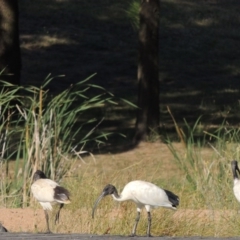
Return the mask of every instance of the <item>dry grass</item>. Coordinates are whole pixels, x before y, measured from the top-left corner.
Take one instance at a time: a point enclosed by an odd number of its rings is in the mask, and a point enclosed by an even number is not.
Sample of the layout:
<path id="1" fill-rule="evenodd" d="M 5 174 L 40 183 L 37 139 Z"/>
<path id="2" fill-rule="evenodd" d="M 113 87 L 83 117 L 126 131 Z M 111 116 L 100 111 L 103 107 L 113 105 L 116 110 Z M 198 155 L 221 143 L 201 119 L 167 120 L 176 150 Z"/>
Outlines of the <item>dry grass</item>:
<path id="1" fill-rule="evenodd" d="M 112 154 L 96 156 L 97 164 L 82 165 L 80 172 L 75 179 L 75 183 L 70 179 L 66 181 L 67 185 L 72 189 L 73 196 L 78 195 L 73 200 L 70 211 L 79 211 L 79 217 L 77 217 L 73 231 L 101 234 L 105 233 L 126 235 L 130 233 L 135 218 L 136 210 L 135 205 L 130 202 L 125 202 L 120 204 L 113 201 L 111 197 L 105 198 L 99 206 L 96 213 L 94 221 L 91 218 L 91 208 L 96 198 L 101 192 L 102 188 L 108 183 L 113 183 L 120 191 L 130 180 L 140 179 L 152 182 L 164 188 L 171 190 L 179 195 L 181 201 L 180 206 L 178 211 L 172 211 L 165 209 L 158 209 L 153 211 L 152 235 L 189 236 L 195 235 L 202 236 L 224 236 L 239 235 L 237 225 L 239 221 L 237 209 L 238 203 L 233 197 L 232 188 L 232 182 L 226 190 L 227 194 L 230 195 L 230 199 L 221 199 L 221 205 L 218 199 L 212 199 L 210 205 L 202 200 L 197 192 L 191 189 L 184 173 L 180 171 L 166 145 L 161 143 L 143 143 L 138 147 L 131 151 L 119 154 Z M 213 160 L 214 150 L 210 148 L 203 148 L 201 154 L 203 160 L 207 163 Z M 146 231 L 147 221 L 145 210 L 142 215 L 137 234 L 144 235 Z M 182 144 L 175 143 L 175 147 L 184 154 L 185 150 Z M 229 169 L 229 178 L 231 178 L 231 173 Z M 66 230 L 68 224 L 65 221 Z M 210 200 L 206 196 L 206 201 Z"/>
<path id="2" fill-rule="evenodd" d="M 93 220 L 91 214 L 93 203 L 101 192 L 104 186 L 108 183 L 112 183 L 121 191 L 125 184 L 131 180 L 140 179 L 152 182 L 164 188 L 171 190 L 180 196 L 180 205 L 178 211 L 173 211 L 166 209 L 159 209 L 153 210 L 152 234 L 155 236 L 194 236 L 235 236 L 240 234 L 238 226 L 240 219 L 237 209 L 238 204 L 233 196 L 231 202 L 222 199 L 222 209 L 219 209 L 217 199 L 213 201 L 211 207 L 200 201 L 198 194 L 191 189 L 185 178 L 184 173 L 180 171 L 175 163 L 172 155 L 166 145 L 162 143 L 143 143 L 138 147 L 128 152 L 117 154 L 111 154 L 95 155 L 96 163 L 87 157 L 84 159 L 87 164 L 80 162 L 76 167 L 76 171 L 67 177 L 61 184 L 70 190 L 72 202 L 63 209 L 61 217 L 60 224 L 55 226 L 53 223 L 56 207 L 51 215 L 51 227 L 54 232 L 65 233 L 113 234 L 129 235 L 135 219 L 136 209 L 134 203 L 130 202 L 117 203 L 110 197 L 106 197 L 100 204 Z M 35 202 L 31 209 L 23 210 L 12 209 L 6 214 L 1 214 L 4 209 L 0 209 L 1 216 L 9 216 L 2 220 L 5 226 L 12 231 L 16 231 L 23 230 L 36 232 L 45 230 L 45 225 L 44 214 L 39 204 Z M 147 224 L 147 218 L 145 210 L 143 210 L 137 233 L 145 236 Z M 203 160 L 209 161 L 209 157 L 213 156 L 213 150 L 209 148 L 204 148 L 202 152 Z M 176 148 L 184 154 L 183 144 L 175 144 Z M 22 219 L 21 224 L 15 224 L 20 219 Z M 228 194 L 233 195 L 232 190 Z M 230 187 L 225 191 L 229 191 Z M 31 219 L 30 223 L 27 219 Z"/>
<path id="3" fill-rule="evenodd" d="M 118 234 L 129 234 L 136 214 L 136 209 L 133 203 L 128 202 L 119 204 L 115 202 L 109 197 L 103 200 L 98 209 L 94 220 L 91 219 L 91 208 L 96 198 L 107 183 L 113 183 L 120 191 L 126 183 L 135 179 L 141 179 L 152 182 L 164 188 L 169 189 L 178 194 L 181 200 L 180 208 L 177 212 L 161 209 L 153 211 L 153 227 L 152 231 L 154 235 L 166 235 L 177 236 L 190 235 L 213 236 L 225 236 L 230 235 L 233 230 L 237 216 L 236 207 L 237 204 L 234 198 L 234 202 L 230 204 L 222 202 L 224 209 L 219 210 L 218 200 L 213 200 L 211 206 L 206 206 L 206 204 L 199 199 L 199 195 L 191 189 L 189 189 L 189 185 L 185 178 L 185 175 L 178 169 L 176 164 L 166 145 L 158 143 L 143 143 L 137 148 L 128 152 L 117 154 L 102 155 L 96 156 L 97 164 L 82 165 L 80 173 L 75 179 L 75 183 L 69 179 L 66 184 L 69 180 L 71 191 L 79 197 L 73 198 L 72 206 L 68 206 L 74 211 L 83 209 L 83 213 L 84 217 L 76 221 L 76 231 L 87 232 L 101 234 L 105 233 Z M 144 235 L 146 230 L 146 215 L 144 211 L 138 230 L 139 234 Z M 208 148 L 204 148 L 202 152 L 203 160 L 208 161 L 214 153 L 212 149 Z M 174 144 L 179 151 L 185 152 L 181 144 Z M 229 194 L 233 195 L 231 191 Z"/>

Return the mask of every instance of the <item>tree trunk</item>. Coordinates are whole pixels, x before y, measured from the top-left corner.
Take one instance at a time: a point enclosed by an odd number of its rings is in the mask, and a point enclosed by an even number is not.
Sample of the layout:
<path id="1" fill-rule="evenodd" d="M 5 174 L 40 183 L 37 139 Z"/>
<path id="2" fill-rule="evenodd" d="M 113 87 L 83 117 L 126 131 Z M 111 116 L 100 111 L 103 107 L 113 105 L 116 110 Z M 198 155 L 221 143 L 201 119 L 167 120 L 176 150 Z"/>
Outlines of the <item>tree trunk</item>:
<path id="1" fill-rule="evenodd" d="M 0 73 L 4 68 L 4 72 L 0 75 L 0 79 L 11 83 L 19 85 L 20 83 L 21 59 L 20 49 L 19 42 L 19 35 L 18 18 L 19 20 L 18 11 L 18 0 L 0 0 Z"/>
<path id="2" fill-rule="evenodd" d="M 159 36 L 158 38 L 159 30 L 159 14 L 160 6 L 159 0 L 142 0 L 139 13 L 140 15 L 139 43 L 139 51 L 138 74 L 138 106 L 139 108 L 137 112 L 136 131 L 134 141 L 135 143 L 139 143 L 140 141 L 145 139 L 147 135 L 153 131 L 157 131 L 159 126 L 159 75 L 158 70 L 159 58 L 158 54 L 159 46 Z"/>

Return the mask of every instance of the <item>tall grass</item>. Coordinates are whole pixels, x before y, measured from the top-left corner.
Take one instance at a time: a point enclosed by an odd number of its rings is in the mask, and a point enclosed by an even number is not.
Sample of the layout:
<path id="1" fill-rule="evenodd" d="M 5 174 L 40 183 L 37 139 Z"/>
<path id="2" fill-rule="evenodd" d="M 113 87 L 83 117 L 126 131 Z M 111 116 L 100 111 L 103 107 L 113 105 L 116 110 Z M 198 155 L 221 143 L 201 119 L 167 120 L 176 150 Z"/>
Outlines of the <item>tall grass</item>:
<path id="1" fill-rule="evenodd" d="M 102 201 L 97 210 L 94 221 L 91 217 L 91 208 L 95 200 L 106 183 L 110 183 L 115 184 L 120 193 L 126 183 L 135 179 L 141 179 L 155 183 L 159 186 L 170 190 L 177 194 L 180 198 L 180 205 L 177 211 L 171 211 L 167 209 L 157 209 L 152 211 L 152 235 L 157 236 L 161 235 L 174 236 L 233 236 L 239 235 L 239 217 L 237 213 L 239 203 L 235 199 L 232 189 L 233 183 L 230 162 L 235 153 L 234 149 L 237 145 L 238 131 L 233 129 L 227 129 L 224 124 L 217 129 L 214 133 L 210 133 L 202 131 L 203 136 L 199 136 L 201 127 L 200 117 L 193 128 L 186 123 L 186 128 L 182 130 L 184 143 L 169 142 L 167 146 L 172 155 L 167 155 L 163 150 L 158 148 L 162 145 L 154 143 L 143 145 L 137 149 L 128 153 L 108 156 L 101 156 L 107 160 L 101 162 L 88 173 L 87 172 L 73 184 L 72 189 L 76 189 L 77 184 L 79 189 L 74 193 L 78 196 L 74 201 L 70 207 L 75 210 L 79 209 L 79 216 L 84 215 L 84 218 L 79 217 L 72 229 L 74 231 L 88 232 L 96 234 L 115 234 L 128 235 L 132 229 L 136 213 L 136 208 L 135 204 L 130 202 L 118 203 L 114 202 L 111 197 L 107 197 Z M 137 233 L 144 236 L 146 232 L 147 215 L 143 209 Z M 140 148 L 148 154 L 140 154 Z"/>
<path id="2" fill-rule="evenodd" d="M 15 124 L 10 120 L 13 118 L 14 110 L 12 109 L 11 102 L 15 100 L 17 92 L 18 92 L 18 88 L 12 88 L 8 83 L 4 82 L 4 87 L 1 88 L 0 99 L 0 180 L 0 198 L 1 202 L 4 206 L 6 203 L 6 199 L 5 197 L 7 194 L 10 199 L 15 193 L 11 192 L 10 191 L 12 183 L 7 177 L 8 173 L 8 166 L 7 161 L 13 156 L 11 138 L 15 136 L 14 135 L 15 130 L 11 126 Z M 8 155 L 8 158 L 6 158 L 6 155 Z M 3 167 L 6 166 L 6 168 Z"/>
<path id="3" fill-rule="evenodd" d="M 200 124 L 200 117 L 192 128 L 185 121 L 186 127 L 186 133 L 181 137 L 184 139 L 183 148 L 179 149 L 175 147 L 174 143 L 168 141 L 168 147 L 173 155 L 175 161 L 184 174 L 190 191 L 194 193 L 196 202 L 191 200 L 191 204 L 188 206 L 195 207 L 200 207 L 210 209 L 224 209 L 229 208 L 229 204 L 233 201 L 232 186 L 232 176 L 230 164 L 231 160 L 239 156 L 238 144 L 239 138 L 239 129 L 228 129 L 224 124 L 218 128 L 215 132 L 211 133 L 204 131 L 203 130 L 200 138 L 199 136 L 198 127 Z M 190 203 L 187 200 L 186 205 Z"/>
<path id="4" fill-rule="evenodd" d="M 109 182 L 114 184 L 120 192 L 128 181 L 136 179 L 142 179 L 152 182 L 177 194 L 180 198 L 180 206 L 176 212 L 163 209 L 159 209 L 153 210 L 152 234 L 155 236 L 163 235 L 172 236 L 234 236 L 239 235 L 239 217 L 237 213 L 239 203 L 235 199 L 232 188 L 233 184 L 230 161 L 238 156 L 239 130 L 228 127 L 224 122 L 216 131 L 212 133 L 205 131 L 201 123 L 200 117 L 192 127 L 185 120 L 185 128 L 181 130 L 176 122 L 176 128 L 178 127 L 178 133 L 182 142 L 178 143 L 169 141 L 167 146 L 171 154 L 166 156 L 156 143 L 150 143 L 156 146 L 148 148 L 149 145 L 145 146 L 146 155 L 139 155 L 137 149 L 130 153 L 126 153 L 124 158 L 124 154 L 115 155 L 108 157 L 105 163 L 109 169 L 107 172 L 106 166 L 101 167 L 97 166 L 99 170 L 99 174 L 86 174 L 81 180 L 80 188 L 81 195 L 71 207 L 77 209 L 77 205 L 81 206 L 84 216 L 84 221 L 75 226 L 76 231 L 81 225 L 81 229 L 88 229 L 89 232 L 99 234 L 118 234 L 129 235 L 136 215 L 136 208 L 134 203 L 126 202 L 120 204 L 113 201 L 111 197 L 105 198 L 99 206 L 94 220 L 91 219 L 91 208 L 96 198 L 105 184 Z M 140 235 L 145 235 L 147 218 L 144 210 L 143 210 L 137 233 Z M 137 154 L 134 162 L 130 161 L 129 157 L 133 158 L 133 154 Z M 121 167 L 118 164 L 125 162 L 125 166 Z"/>
<path id="5" fill-rule="evenodd" d="M 24 87 L 14 86 L 10 84 L 2 82 L 1 107 L 2 112 L 1 117 L 0 135 L 1 157 L 1 205 L 7 206 L 9 204 L 25 207 L 29 204 L 30 190 L 30 186 L 33 174 L 37 169 L 42 169 L 50 178 L 59 182 L 65 176 L 75 170 L 75 160 L 82 160 L 81 155 L 89 153 L 94 161 L 94 156 L 85 149 L 87 144 L 91 141 L 101 144 L 107 137 L 110 133 L 96 135 L 95 130 L 102 119 L 93 118 L 88 112 L 88 110 L 101 109 L 107 104 L 113 104 L 112 95 L 99 86 L 95 85 L 91 85 L 88 81 L 92 76 L 68 88 L 55 96 L 51 96 L 47 89 L 48 85 L 52 79 L 49 75 L 43 84 L 40 88 L 32 86 Z M 14 172 L 8 172 L 10 160 L 15 161 L 15 168 Z"/>

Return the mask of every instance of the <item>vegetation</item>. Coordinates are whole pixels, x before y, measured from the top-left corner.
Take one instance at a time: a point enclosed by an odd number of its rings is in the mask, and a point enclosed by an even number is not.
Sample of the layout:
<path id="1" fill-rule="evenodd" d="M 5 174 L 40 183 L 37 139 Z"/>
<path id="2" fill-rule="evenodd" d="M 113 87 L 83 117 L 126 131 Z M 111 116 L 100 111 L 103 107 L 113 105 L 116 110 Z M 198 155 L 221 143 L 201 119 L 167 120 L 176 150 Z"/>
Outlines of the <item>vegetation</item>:
<path id="1" fill-rule="evenodd" d="M 232 188 L 233 184 L 230 161 L 238 155 L 237 142 L 239 135 L 237 131 L 220 127 L 215 135 L 206 133 L 204 140 L 195 139 L 195 134 L 197 130 L 197 125 L 186 134 L 185 143 L 170 142 L 166 145 L 157 143 L 145 143 L 133 151 L 122 154 L 102 155 L 96 156 L 96 163 L 91 162 L 81 167 L 80 171 L 74 178 L 66 179 L 65 184 L 74 194 L 73 202 L 65 210 L 66 222 L 62 222 L 61 227 L 56 226 L 56 231 L 62 231 L 85 232 L 97 234 L 119 234 L 128 235 L 134 222 L 136 211 L 135 205 L 130 202 L 121 203 L 114 202 L 111 197 L 106 197 L 99 206 L 94 219 L 91 219 L 91 210 L 94 202 L 103 188 L 108 183 L 113 183 L 120 192 L 126 183 L 135 179 L 143 179 L 154 183 L 179 195 L 180 199 L 180 208 L 176 211 L 165 209 L 153 209 L 153 225 L 152 234 L 156 236 L 162 235 L 175 236 L 232 236 L 239 235 L 239 219 L 238 214 L 239 204 L 233 194 Z M 147 216 L 144 209 L 138 231 L 138 235 L 145 235 Z M 74 225 L 70 224 L 70 220 L 74 219 Z M 84 160 L 88 162 L 89 157 Z M 64 225 L 65 230 L 61 229 Z"/>
<path id="2" fill-rule="evenodd" d="M 107 117 L 107 125 L 105 129 L 116 129 L 122 121 L 127 124 L 126 132 L 129 132 L 134 114 L 120 106 L 102 111 L 102 104 L 112 101 L 111 95 L 103 96 L 88 94 L 82 84 L 76 85 L 80 88 L 68 88 L 55 97 L 50 97 L 43 87 L 16 88 L 7 84 L 0 94 L 1 104 L 0 133 L 1 173 L 1 206 L 14 207 L 29 205 L 39 208 L 38 204 L 30 201 L 29 187 L 33 170 L 36 166 L 41 167 L 52 177 L 59 181 L 73 193 L 71 204 L 65 207 L 60 225 L 52 226 L 55 232 L 76 232 L 96 234 L 114 234 L 129 235 L 136 213 L 134 203 L 115 203 L 109 196 L 99 205 L 95 219 L 91 219 L 91 208 L 96 198 L 107 183 L 113 183 L 120 191 L 126 183 L 134 179 L 144 179 L 176 193 L 180 198 L 180 208 L 175 212 L 166 209 L 157 209 L 153 211 L 152 235 L 183 236 L 240 236 L 239 204 L 234 197 L 232 190 L 232 175 L 229 162 L 234 158 L 239 160 L 239 57 L 239 49 L 235 47 L 239 41 L 239 18 L 238 1 L 162 0 L 161 4 L 160 21 L 160 71 L 161 91 L 160 95 L 161 123 L 167 134 L 160 136 L 166 144 L 155 142 L 144 142 L 137 148 L 127 152 L 89 155 L 84 155 L 88 150 L 87 144 L 93 135 L 89 135 L 101 119 L 93 123 L 92 116 L 103 112 Z M 134 21 L 138 1 L 132 1 L 130 8 L 127 0 L 117 1 L 113 4 L 93 1 L 86 1 L 79 7 L 74 6 L 65 1 L 58 1 L 58 6 L 52 1 L 35 0 L 32 6 L 28 0 L 19 7 L 30 17 L 22 20 L 27 29 L 24 33 L 22 47 L 23 56 L 28 67 L 23 76 L 34 85 L 43 72 L 42 67 L 47 67 L 46 71 L 59 72 L 59 69 L 66 69 L 66 75 L 72 79 L 79 79 L 79 74 L 85 75 L 89 69 L 105 71 L 99 81 L 110 89 L 131 101 L 135 102 L 134 85 L 135 77 L 128 75 L 125 86 L 122 78 L 131 71 L 135 73 L 136 53 L 134 49 L 136 42 L 132 40 L 133 35 L 127 26 L 126 11 Z M 84 39 L 76 35 L 76 29 L 67 25 L 68 21 L 59 21 L 60 26 L 52 28 L 52 20 L 56 15 L 62 18 L 76 15 L 76 25 Z M 65 61 L 52 61 L 52 59 L 66 59 L 67 53 L 71 55 L 69 59 L 78 59 L 79 51 L 83 60 L 81 65 L 82 71 L 73 71 L 72 66 L 64 65 Z M 144 213 L 139 223 L 138 234 L 145 235 L 146 216 Z M 82 99 L 80 106 L 71 103 L 74 97 Z M 99 62 L 102 52 L 111 57 Z M 82 33 L 79 28 L 83 22 L 88 24 Z M 159 139 L 159 135 L 153 133 L 151 140 Z M 29 28 L 30 22 L 33 26 L 41 24 L 39 28 Z M 24 91 L 26 97 L 22 98 L 20 91 Z M 91 110 L 91 114 L 85 114 L 85 109 Z M 95 138 L 98 144 L 103 143 L 99 138 Z M 88 59 L 88 55 L 92 55 L 93 63 Z M 17 101 L 17 105 L 12 106 L 12 100 Z M 61 45 L 63 51 L 59 51 L 58 45 Z M 70 132 L 78 132 L 75 137 Z M 41 228 L 36 223 L 36 231 Z M 127 70 L 120 68 L 125 64 Z M 99 89 L 93 85 L 94 92 Z M 42 4 L 46 4 L 46 8 L 41 8 Z M 59 96 L 66 101 L 59 101 Z M 28 27 L 33 35 L 29 35 Z M 174 128 L 174 136 L 170 135 Z M 46 54 L 41 49 L 47 49 Z M 41 53 L 36 60 L 36 54 Z M 75 111 L 70 115 L 70 109 Z M 87 128 L 86 121 L 91 127 Z M 96 7 L 92 8 L 93 2 Z"/>
<path id="3" fill-rule="evenodd" d="M 238 142 L 239 138 L 238 130 L 226 128 L 224 124 L 213 134 L 204 131 L 204 139 L 196 138 L 201 130 L 200 117 L 192 129 L 186 122 L 186 131 L 180 135 L 181 143 L 175 143 L 170 141 L 166 144 L 160 144 L 156 142 L 145 143 L 135 150 L 124 154 L 96 155 L 85 155 L 81 157 L 81 153 L 85 153 L 84 147 L 90 136 L 82 138 L 79 151 L 71 147 L 74 140 L 70 131 L 68 137 L 60 134 L 62 127 L 66 135 L 68 132 L 65 126 L 71 123 L 69 127 L 75 125 L 67 109 L 68 104 L 73 102 L 70 96 L 84 96 L 81 106 L 74 108 L 77 113 L 81 112 L 85 113 L 85 109 L 95 107 L 99 108 L 101 104 L 112 100 L 108 98 L 99 101 L 100 97 L 86 98 L 84 82 L 80 82 L 78 90 L 69 89 L 61 93 L 62 101 L 58 104 L 56 98 L 52 98 L 47 105 L 55 115 L 48 111 L 44 106 L 44 100 L 47 95 L 41 95 L 42 88 L 38 89 L 29 87 L 29 91 L 25 103 L 24 108 L 18 107 L 21 121 L 13 115 L 7 115 L 11 121 L 2 121 L 1 134 L 5 140 L 1 142 L 2 152 L 1 169 L 1 205 L 13 207 L 29 203 L 29 186 L 33 169 L 37 166 L 43 169 L 53 178 L 58 180 L 73 193 L 72 203 L 65 207 L 60 225 L 51 224 L 55 232 L 81 232 L 95 234 L 119 234 L 128 235 L 135 218 L 136 208 L 132 202 L 118 203 L 114 202 L 111 197 L 106 198 L 100 205 L 96 212 L 95 219 L 91 219 L 92 205 L 106 183 L 113 183 L 120 191 L 126 183 L 134 179 L 143 179 L 154 183 L 179 195 L 180 199 L 180 207 L 176 212 L 165 209 L 157 209 L 153 211 L 152 235 L 187 236 L 230 236 L 239 234 L 238 226 L 239 220 L 237 216 L 238 204 L 232 193 L 232 175 L 230 169 L 230 160 L 239 156 Z M 138 235 L 145 235 L 147 215 L 143 212 L 138 231 Z M 12 95 L 5 94 L 7 100 L 17 93 L 14 87 L 10 86 Z M 62 122 L 59 129 L 56 124 L 51 125 L 52 118 Z M 9 145 L 12 136 L 18 136 L 19 141 Z M 39 208 L 39 203 L 31 202 L 32 206 Z M 42 231 L 37 223 L 35 231 Z M 41 116 L 41 125 L 39 125 L 37 116 Z M 59 139 L 60 144 L 58 146 L 55 139 Z M 41 158 L 36 158 L 38 153 Z M 12 159 L 17 159 L 13 163 Z"/>
<path id="4" fill-rule="evenodd" d="M 52 78 L 48 77 L 45 81 L 44 85 L 39 88 L 31 86 L 25 88 L 12 85 L 2 81 L 1 104 L 2 109 L 0 130 L 1 132 L 1 205 L 8 206 L 12 204 L 18 206 L 29 206 L 30 186 L 33 174 L 38 169 L 43 170 L 50 178 L 59 182 L 63 177 L 72 173 L 74 164 L 78 159 L 82 160 L 81 155 L 89 152 L 84 147 L 91 141 L 95 141 L 98 145 L 103 143 L 101 139 L 106 138 L 110 133 L 94 135 L 97 127 L 101 120 L 96 118 L 90 118 L 86 120 L 86 115 L 90 109 L 103 108 L 106 103 L 113 104 L 112 95 L 99 86 L 91 85 L 88 81 L 91 77 L 72 86 L 55 96 L 49 96 L 47 87 Z M 9 171 L 9 161 L 14 160 L 15 168 L 13 173 Z M 93 128 L 86 132 L 87 124 L 94 124 Z M 94 89 L 101 92 L 90 97 Z M 89 153 L 94 159 L 93 155 Z"/>

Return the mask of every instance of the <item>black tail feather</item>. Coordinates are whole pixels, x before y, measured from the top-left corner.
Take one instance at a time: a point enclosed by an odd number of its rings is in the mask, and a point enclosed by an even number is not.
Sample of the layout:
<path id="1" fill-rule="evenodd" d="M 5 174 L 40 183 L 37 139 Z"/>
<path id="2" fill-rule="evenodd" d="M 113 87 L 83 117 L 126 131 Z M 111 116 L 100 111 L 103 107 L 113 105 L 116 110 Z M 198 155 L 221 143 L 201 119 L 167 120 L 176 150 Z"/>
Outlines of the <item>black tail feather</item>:
<path id="1" fill-rule="evenodd" d="M 174 205 L 171 206 L 176 207 L 179 205 L 179 197 L 170 191 L 164 189 L 164 190 L 166 193 L 170 202 Z"/>
<path id="2" fill-rule="evenodd" d="M 70 194 L 68 190 L 60 186 L 56 186 L 56 188 L 54 190 L 54 199 L 61 201 L 65 201 L 69 200 Z"/>

